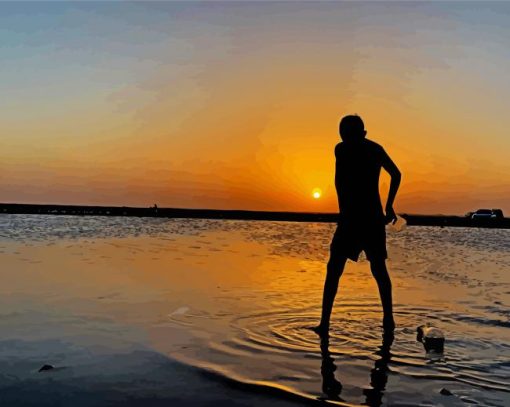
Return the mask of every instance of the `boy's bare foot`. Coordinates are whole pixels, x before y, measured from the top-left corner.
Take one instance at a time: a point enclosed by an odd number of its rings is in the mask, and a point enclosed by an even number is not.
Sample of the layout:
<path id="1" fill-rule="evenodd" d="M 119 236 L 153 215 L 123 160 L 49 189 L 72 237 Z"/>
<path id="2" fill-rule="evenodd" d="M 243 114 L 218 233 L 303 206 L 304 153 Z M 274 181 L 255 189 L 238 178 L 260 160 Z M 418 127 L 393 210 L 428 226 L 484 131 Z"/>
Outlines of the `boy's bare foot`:
<path id="1" fill-rule="evenodd" d="M 321 324 L 317 325 L 319 326 L 309 327 L 307 328 L 311 330 L 321 337 L 327 337 L 329 334 L 329 326 L 325 326 Z"/>

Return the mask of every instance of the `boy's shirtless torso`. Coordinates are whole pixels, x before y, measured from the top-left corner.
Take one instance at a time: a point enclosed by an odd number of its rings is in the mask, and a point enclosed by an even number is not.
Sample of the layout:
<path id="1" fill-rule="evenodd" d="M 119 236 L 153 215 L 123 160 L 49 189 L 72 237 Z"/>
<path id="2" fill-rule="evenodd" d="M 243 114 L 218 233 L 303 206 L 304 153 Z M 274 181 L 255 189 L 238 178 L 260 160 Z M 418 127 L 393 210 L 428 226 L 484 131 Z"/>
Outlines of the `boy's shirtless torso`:
<path id="1" fill-rule="evenodd" d="M 379 192 L 379 177 L 383 163 L 389 159 L 385 151 L 379 144 L 367 139 L 363 139 L 350 142 L 340 142 L 335 149 L 336 164 L 335 181 L 338 195 L 340 212 L 343 218 L 351 218 L 359 222 L 367 220 L 373 221 L 378 220 L 383 221 L 384 217 Z"/>

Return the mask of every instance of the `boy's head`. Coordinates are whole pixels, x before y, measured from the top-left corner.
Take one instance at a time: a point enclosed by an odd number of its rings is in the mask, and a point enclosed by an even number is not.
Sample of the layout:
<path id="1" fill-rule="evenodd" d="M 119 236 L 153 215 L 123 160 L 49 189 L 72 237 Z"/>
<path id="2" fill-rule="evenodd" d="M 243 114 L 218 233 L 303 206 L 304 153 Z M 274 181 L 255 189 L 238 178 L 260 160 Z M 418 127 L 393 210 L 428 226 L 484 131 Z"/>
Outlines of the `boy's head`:
<path id="1" fill-rule="evenodd" d="M 349 141 L 360 140 L 364 138 L 367 133 L 364 127 L 364 124 L 360 116 L 356 115 L 347 115 L 341 119 L 339 126 L 339 130 L 340 136 L 343 141 Z"/>

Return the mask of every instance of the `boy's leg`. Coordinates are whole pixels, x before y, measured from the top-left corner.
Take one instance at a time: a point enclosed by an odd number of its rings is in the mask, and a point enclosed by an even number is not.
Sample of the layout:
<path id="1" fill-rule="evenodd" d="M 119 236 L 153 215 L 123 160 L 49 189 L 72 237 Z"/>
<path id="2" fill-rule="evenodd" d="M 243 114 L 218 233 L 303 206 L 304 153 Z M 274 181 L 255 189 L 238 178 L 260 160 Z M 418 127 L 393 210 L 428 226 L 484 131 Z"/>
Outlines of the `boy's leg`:
<path id="1" fill-rule="evenodd" d="M 313 330 L 320 334 L 326 334 L 329 330 L 330 318 L 335 297 L 337 292 L 339 280 L 343 272 L 347 257 L 332 253 L 327 264 L 327 273 L 324 285 L 321 320 L 319 325 Z"/>
<path id="2" fill-rule="evenodd" d="M 378 287 L 384 314 L 383 325 L 385 329 L 393 330 L 395 326 L 393 317 L 392 300 L 392 287 L 390 278 L 386 266 L 384 257 L 370 259 L 370 263 L 371 271 L 377 283 Z"/>

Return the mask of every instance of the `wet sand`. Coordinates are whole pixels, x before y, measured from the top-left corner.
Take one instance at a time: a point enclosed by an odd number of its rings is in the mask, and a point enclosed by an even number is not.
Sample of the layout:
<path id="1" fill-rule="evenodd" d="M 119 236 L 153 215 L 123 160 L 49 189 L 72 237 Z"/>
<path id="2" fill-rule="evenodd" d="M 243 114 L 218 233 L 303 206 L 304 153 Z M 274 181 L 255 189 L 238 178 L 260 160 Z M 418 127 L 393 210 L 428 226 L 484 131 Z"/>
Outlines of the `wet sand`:
<path id="1" fill-rule="evenodd" d="M 508 389 L 510 370 L 509 299 L 510 235 L 507 231 L 439 228 L 405 229 L 399 233 L 389 232 L 389 266 L 393 281 L 397 328 L 392 346 L 384 350 L 380 325 L 381 313 L 376 289 L 366 262 L 348 263 L 334 311 L 329 348 L 321 349 L 319 338 L 306 328 L 318 321 L 327 249 L 334 225 L 302 223 L 102 218 L 0 215 L 0 249 L 2 257 L 0 363 L 0 399 L 9 404 L 24 401 L 28 405 L 54 405 L 57 399 L 65 405 L 202 405 L 229 400 L 230 405 L 305 404 L 326 400 L 354 405 L 462 405 L 470 401 L 485 405 L 507 405 L 510 401 Z M 430 321 L 445 331 L 447 339 L 444 355 L 427 355 L 416 339 L 415 327 Z M 323 381 L 332 378 L 342 383 L 342 390 L 337 396 L 323 392 Z M 37 372 L 43 363 L 57 367 L 53 371 Z M 440 394 L 444 387 L 453 395 Z"/>

